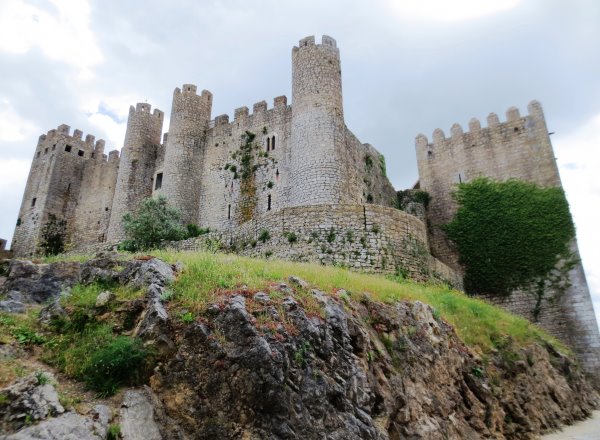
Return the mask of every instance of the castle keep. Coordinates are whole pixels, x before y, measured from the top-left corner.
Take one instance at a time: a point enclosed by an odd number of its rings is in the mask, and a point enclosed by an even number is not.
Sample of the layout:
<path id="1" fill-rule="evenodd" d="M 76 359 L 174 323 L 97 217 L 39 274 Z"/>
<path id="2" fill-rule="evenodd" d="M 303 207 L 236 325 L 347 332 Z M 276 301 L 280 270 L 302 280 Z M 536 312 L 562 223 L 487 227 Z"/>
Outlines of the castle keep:
<path id="1" fill-rule="evenodd" d="M 370 144 L 360 142 L 344 124 L 340 55 L 335 40 L 325 35 L 318 44 L 313 37 L 303 38 L 292 51 L 292 106 L 284 95 L 275 98 L 270 109 L 265 101 L 255 103 L 251 113 L 247 107 L 236 108 L 232 121 L 228 115 L 211 116 L 213 94 L 188 83 L 174 90 L 168 133 L 162 134 L 165 113 L 141 102 L 130 109 L 123 149 L 104 154 L 104 143 L 63 125 L 39 137 L 11 247 L 16 256 L 30 256 L 37 253 L 43 227 L 51 216 L 66 221 L 66 241 L 77 251 L 109 247 L 123 239 L 122 215 L 136 210 L 146 197 L 164 195 L 170 204 L 181 211 L 183 222 L 210 228 L 210 235 L 171 244 L 176 249 L 197 249 L 208 239 L 216 239 L 240 253 L 253 256 L 274 256 L 302 261 L 314 261 L 381 273 L 400 273 L 419 280 L 437 279 L 461 288 L 462 273 L 457 254 L 439 227 L 451 220 L 457 208 L 451 196 L 455 184 L 481 176 L 502 180 L 514 177 L 547 186 L 561 186 L 560 179 L 540 103 L 532 102 L 525 117 L 515 107 L 508 110 L 506 123 L 491 113 L 486 129 L 476 120 L 470 121 L 468 133 L 455 123 L 448 138 L 439 129 L 434 132 L 431 144 L 424 135 L 417 136 L 416 145 L 420 180 L 416 188 L 430 193 L 432 203 L 427 207 L 416 199 L 397 210 L 397 193 L 387 179 L 383 157 Z M 555 301 L 547 301 L 539 317 L 541 324 L 575 348 L 588 372 L 600 368 L 600 337 L 581 263 L 570 272 L 572 287 Z M 535 298 L 524 292 L 514 292 L 509 298 L 489 298 L 507 309 L 531 319 Z"/>

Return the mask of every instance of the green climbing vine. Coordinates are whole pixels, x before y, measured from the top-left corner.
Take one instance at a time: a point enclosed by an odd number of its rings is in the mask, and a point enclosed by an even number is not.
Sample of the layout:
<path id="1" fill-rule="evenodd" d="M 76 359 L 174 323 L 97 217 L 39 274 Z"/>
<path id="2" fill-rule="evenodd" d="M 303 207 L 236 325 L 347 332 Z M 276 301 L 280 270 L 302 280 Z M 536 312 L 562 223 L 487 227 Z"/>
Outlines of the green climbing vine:
<path id="1" fill-rule="evenodd" d="M 459 207 L 454 219 L 444 227 L 449 239 L 457 245 L 461 263 L 465 269 L 465 290 L 470 293 L 488 293 L 506 295 L 517 289 L 524 289 L 537 296 L 537 305 L 533 313 L 537 317 L 544 293 L 549 286 L 560 290 L 568 287 L 567 273 L 577 262 L 568 245 L 576 234 L 563 189 L 555 187 L 543 187 L 517 180 L 498 182 L 483 177 L 470 182 L 459 184 L 454 195 Z"/>
<path id="2" fill-rule="evenodd" d="M 224 169 L 232 173 L 234 180 L 240 179 L 240 221 L 244 222 L 253 218 L 257 200 L 256 171 L 261 167 L 276 163 L 275 159 L 269 156 L 268 152 L 262 152 L 261 146 L 255 142 L 256 135 L 250 131 L 246 131 L 241 136 L 241 144 L 238 150 L 234 151 L 230 156 L 231 162 L 224 165 Z M 272 189 L 274 185 L 270 180 L 265 187 Z"/>

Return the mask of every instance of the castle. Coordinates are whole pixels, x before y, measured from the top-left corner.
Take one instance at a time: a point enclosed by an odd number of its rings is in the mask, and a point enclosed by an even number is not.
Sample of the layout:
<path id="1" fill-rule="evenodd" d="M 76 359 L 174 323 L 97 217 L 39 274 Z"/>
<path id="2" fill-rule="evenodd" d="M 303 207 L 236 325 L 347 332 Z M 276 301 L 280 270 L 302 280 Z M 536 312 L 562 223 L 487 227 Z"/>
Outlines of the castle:
<path id="1" fill-rule="evenodd" d="M 182 213 L 183 223 L 208 228 L 213 232 L 201 237 L 171 244 L 175 249 L 196 249 L 212 238 L 244 255 L 273 256 L 303 261 L 314 261 L 381 273 L 401 273 L 419 280 L 437 279 L 461 288 L 462 274 L 457 255 L 438 226 L 449 222 L 457 208 L 451 196 L 455 183 L 481 176 L 502 180 L 513 177 L 548 186 L 561 186 L 560 179 L 540 103 L 532 102 L 525 117 L 515 107 L 508 110 L 506 123 L 491 113 L 485 129 L 473 118 L 466 133 L 455 123 L 448 138 L 439 129 L 434 132 L 431 144 L 423 134 L 415 138 L 420 180 L 413 190 L 404 191 L 405 201 L 398 210 L 398 194 L 387 179 L 384 159 L 372 145 L 360 142 L 344 124 L 340 56 L 335 39 L 324 35 L 319 45 L 312 36 L 302 39 L 292 51 L 292 106 L 283 95 L 275 98 L 271 109 L 264 100 L 254 104 L 252 114 L 247 107 L 236 108 L 232 122 L 226 114 L 211 118 L 212 94 L 188 83 L 174 90 L 169 132 L 162 134 L 165 113 L 143 102 L 130 109 L 123 149 L 104 154 L 105 142 L 94 138 L 63 124 L 39 137 L 11 247 L 16 256 L 35 255 L 42 230 L 50 215 L 66 221 L 65 238 L 75 250 L 108 248 L 123 239 L 122 215 L 134 211 L 146 197 L 162 195 Z M 581 263 L 569 273 L 573 285 L 556 301 L 545 301 L 539 323 L 574 348 L 587 371 L 600 371 L 600 337 Z M 509 310 L 530 318 L 535 298 L 525 292 L 514 292 L 509 298 L 488 298 Z M 429 207 L 417 196 L 418 191 L 427 191 L 432 198 Z"/>

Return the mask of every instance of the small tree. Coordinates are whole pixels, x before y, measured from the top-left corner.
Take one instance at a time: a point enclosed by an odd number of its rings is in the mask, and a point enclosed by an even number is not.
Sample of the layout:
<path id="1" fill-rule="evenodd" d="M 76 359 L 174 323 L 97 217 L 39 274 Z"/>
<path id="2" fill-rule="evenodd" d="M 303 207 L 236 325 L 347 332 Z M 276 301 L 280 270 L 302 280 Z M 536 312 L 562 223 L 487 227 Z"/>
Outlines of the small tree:
<path id="1" fill-rule="evenodd" d="M 41 242 L 39 243 L 39 247 L 44 256 L 56 255 L 64 252 L 66 231 L 66 220 L 57 218 L 54 214 L 49 214 L 48 220 L 44 225 L 41 232 Z"/>
<path id="2" fill-rule="evenodd" d="M 123 216 L 123 225 L 127 239 L 121 243 L 120 249 L 131 251 L 147 250 L 160 248 L 164 241 L 170 241 L 179 240 L 185 238 L 186 232 L 180 223 L 180 212 L 176 209 L 168 206 L 166 198 L 162 195 L 157 198 L 148 198 L 143 201 L 136 214 L 128 213 Z"/>

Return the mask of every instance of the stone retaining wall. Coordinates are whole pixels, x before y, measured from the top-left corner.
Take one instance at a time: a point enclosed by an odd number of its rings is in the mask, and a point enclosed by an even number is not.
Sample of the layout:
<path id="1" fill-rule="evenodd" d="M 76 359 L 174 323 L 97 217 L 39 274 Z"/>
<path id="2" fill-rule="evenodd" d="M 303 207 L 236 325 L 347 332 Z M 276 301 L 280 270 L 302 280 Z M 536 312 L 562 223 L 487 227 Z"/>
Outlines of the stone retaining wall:
<path id="1" fill-rule="evenodd" d="M 429 254 L 426 227 L 420 220 L 401 211 L 376 205 L 317 205 L 282 209 L 245 223 L 231 232 L 217 232 L 191 239 L 171 243 L 168 247 L 174 250 L 197 250 L 209 247 L 219 241 L 224 246 L 242 255 L 257 257 L 276 257 L 295 261 L 318 262 L 322 264 L 335 265 L 373 273 L 399 274 L 419 281 L 440 280 L 458 288 L 462 288 L 462 281 L 454 271 Z"/>

